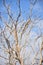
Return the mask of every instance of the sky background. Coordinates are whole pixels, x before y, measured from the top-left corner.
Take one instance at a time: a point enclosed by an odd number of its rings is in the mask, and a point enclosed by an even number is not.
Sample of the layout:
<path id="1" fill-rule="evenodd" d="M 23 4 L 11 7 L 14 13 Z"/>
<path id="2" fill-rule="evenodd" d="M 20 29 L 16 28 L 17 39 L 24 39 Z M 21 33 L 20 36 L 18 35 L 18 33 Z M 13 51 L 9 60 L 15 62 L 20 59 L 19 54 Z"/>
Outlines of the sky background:
<path id="1" fill-rule="evenodd" d="M 40 35 L 40 32 L 43 32 L 43 20 L 38 21 L 39 23 L 35 24 L 34 28 L 32 30 L 30 34 L 30 37 L 27 36 L 26 34 L 24 36 L 22 41 L 22 44 L 23 44 L 23 42 L 25 42 L 25 40 L 28 40 L 31 45 L 33 45 L 34 48 L 34 50 L 37 50 L 36 52 L 38 51 L 38 45 L 37 44 L 34 45 L 33 41 L 34 41 L 34 39 L 37 35 Z M 21 6 L 21 17 L 20 17 L 20 21 L 23 19 L 24 19 L 25 22 L 29 18 L 29 14 L 30 14 L 30 1 L 32 1 L 33 2 L 33 0 L 22 0 L 20 1 L 20 6 Z M 32 11 L 32 19 L 34 19 L 37 16 L 37 17 L 40 17 L 41 19 L 43 19 L 43 0 L 38 0 L 34 7 L 33 7 L 33 11 Z M 6 4 L 10 4 L 10 6 L 11 7 L 10 10 L 13 13 L 13 15 L 11 14 L 13 17 L 15 21 L 17 17 L 19 12 L 19 9 L 18 9 L 18 0 L 6 0 Z M 2 12 L 2 15 L 8 21 L 8 15 L 6 14 L 7 11 L 6 10 L 5 7 L 3 6 L 3 3 L 2 0 L 0 0 L 0 12 Z M 0 25 L 3 25 L 2 21 L 0 20 Z M 29 52 L 31 50 L 31 53 L 32 53 L 32 49 L 29 48 Z M 38 41 L 39 43 L 42 43 L 40 42 L 41 41 L 40 39 Z M 9 38 L 11 39 L 12 42 L 12 37 Z M 28 48 L 26 48 L 26 51 L 28 51 L 27 49 L 28 49 Z M 5 32 L 6 33 L 8 34 L 7 32 L 9 31 Z M 27 31 L 30 31 L 27 29 Z M 30 38 L 30 40 L 27 39 Z M 26 57 L 28 53 L 26 54 Z M 2 65 L 5 65 L 2 63 Z M 28 32 L 26 32 L 27 34 Z M 27 44 L 28 42 L 26 42 Z M 2 53 L 2 55 L 4 54 Z M 33 54 L 30 54 L 33 55 Z M 32 57 L 30 56 L 32 58 L 33 56 Z M 41 28 L 39 29 L 39 28 Z M 42 29 L 40 30 L 40 29 Z M 0 61 L 0 62 L 2 62 Z M 7 36 L 7 35 L 6 35 Z M 31 61 L 31 60 L 30 60 Z"/>
<path id="2" fill-rule="evenodd" d="M 22 3 L 20 3 L 21 9 L 21 13 L 22 13 L 21 17 L 25 20 L 28 19 L 30 11 L 30 2 L 32 1 L 33 3 L 33 0 L 23 0 L 19 1 Z M 34 16 L 40 16 L 40 18 L 43 18 L 43 0 L 37 0 L 37 2 L 34 7 L 32 12 L 32 16 L 34 19 Z M 15 18 L 16 18 L 18 14 L 19 9 L 18 8 L 18 0 L 6 0 L 6 4 L 10 4 L 11 9 L 10 7 L 11 11 L 12 13 L 13 11 L 14 17 Z M 2 14 L 5 16 L 6 15 L 5 12 L 6 11 L 4 7 L 3 8 L 3 4 L 2 0 L 0 0 L 0 12 L 4 12 Z"/>
<path id="3" fill-rule="evenodd" d="M 28 20 L 30 13 L 30 2 L 32 1 L 33 2 L 35 0 L 20 0 L 21 13 L 20 21 L 24 20 L 24 21 Z M 34 19 L 36 17 L 40 17 L 38 18 L 43 19 L 43 0 L 37 0 L 37 1 L 33 8 L 32 13 L 32 17 L 30 18 Z M 16 20 L 19 12 L 18 4 L 18 0 L 6 0 L 6 4 L 8 5 L 9 4 L 12 17 L 15 19 L 13 20 Z M 3 2 L 4 1 L 0 0 L 0 12 L 2 12 L 2 16 L 8 21 L 8 15 L 5 13 L 7 12 L 4 6 L 3 7 Z M 42 20 L 38 23 L 39 27 L 41 24 L 41 29 L 43 32 L 43 20 Z M 38 29 L 37 24 L 34 29 L 35 33 L 36 32 L 38 31 L 39 33 Z M 0 19 L 0 25 L 3 26 L 3 23 Z M 40 25 L 39 26 L 39 24 L 40 24 Z"/>

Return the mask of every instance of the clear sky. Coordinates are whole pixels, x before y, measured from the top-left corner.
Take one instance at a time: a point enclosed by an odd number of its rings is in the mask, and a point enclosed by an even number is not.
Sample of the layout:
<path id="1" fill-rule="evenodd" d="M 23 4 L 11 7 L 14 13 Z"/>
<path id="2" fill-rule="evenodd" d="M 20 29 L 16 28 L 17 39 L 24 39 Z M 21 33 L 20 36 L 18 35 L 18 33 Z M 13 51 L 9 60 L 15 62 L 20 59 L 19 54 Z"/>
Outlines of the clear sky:
<path id="1" fill-rule="evenodd" d="M 20 18 L 21 21 L 22 19 L 27 20 L 29 18 L 29 13 L 30 13 L 30 1 L 32 1 L 33 2 L 33 0 L 20 0 L 20 7 L 21 7 L 21 17 Z M 37 0 L 37 3 L 35 5 L 32 12 L 32 18 L 33 18 L 37 16 L 37 17 L 40 17 L 41 19 L 43 19 L 43 0 Z M 32 30 L 30 34 L 30 40 L 32 38 L 32 40 L 36 37 L 36 35 L 40 35 L 40 32 L 42 31 L 43 34 L 43 20 L 40 21 L 38 24 L 35 24 L 34 28 Z M 18 9 L 18 0 L 6 0 L 6 4 L 10 4 L 10 7 L 11 7 L 11 11 L 14 14 L 12 15 L 15 20 L 17 17 L 18 16 L 18 11 L 19 9 Z M 0 12 L 2 12 L 3 17 L 6 18 L 6 20 L 8 20 L 8 15 L 6 14 L 6 9 L 4 8 L 2 0 L 0 0 Z M 37 50 L 37 44 L 34 46 L 34 43 L 32 44 L 32 41 L 31 41 L 31 44 L 36 48 L 33 49 Z M 3 24 L 2 21 L 0 21 L 0 25 L 2 25 Z M 24 42 L 26 37 L 25 38 L 23 38 L 23 43 Z M 39 27 L 41 28 L 41 31 L 39 30 Z M 29 51 L 32 50 L 29 48 Z M 4 33 L 7 33 L 8 31 Z M 39 39 L 39 42 L 40 42 L 40 39 Z M 2 63 L 4 65 L 4 64 Z M 28 30 L 27 31 L 28 31 Z M 11 38 L 12 39 L 12 38 Z M 11 40 L 12 41 L 12 40 Z M 36 47 L 35 46 L 36 46 Z M 28 48 L 27 49 L 28 49 Z M 28 50 L 27 50 L 28 51 Z M 28 54 L 28 53 L 27 54 Z M 32 55 L 32 54 L 31 54 Z M 26 55 L 27 56 L 27 55 Z M 32 56 L 33 57 L 33 56 Z M 1 62 L 1 61 L 0 62 Z"/>
<path id="2" fill-rule="evenodd" d="M 33 3 L 33 0 L 20 0 L 21 13 L 21 14 L 20 20 L 24 19 L 22 20 L 27 20 L 29 18 L 30 8 L 30 2 L 32 1 Z M 43 18 L 43 0 L 37 0 L 37 1 L 33 8 L 32 14 L 32 18 L 36 17 L 36 16 L 41 18 L 42 20 Z M 19 12 L 18 5 L 18 0 L 6 0 L 6 4 L 10 4 L 11 9 L 10 7 L 12 13 L 14 14 L 12 16 L 14 17 L 15 21 L 17 17 Z M 7 21 L 8 19 L 8 15 L 7 17 L 5 6 L 4 8 L 2 0 L 0 0 L 0 12 L 2 12 L 2 14 L 6 19 Z M 0 26 L 2 24 L 0 20 Z M 43 23 L 43 21 L 41 22 Z M 42 24 L 42 25 L 43 25 L 43 24 Z"/>
<path id="3" fill-rule="evenodd" d="M 22 18 L 27 19 L 29 15 L 30 11 L 30 1 L 34 1 L 32 0 L 21 0 L 21 8 L 22 16 L 21 14 Z M 37 16 L 41 16 L 39 17 L 43 18 L 43 0 L 37 0 L 37 2 L 34 7 L 32 12 L 33 18 L 35 14 L 36 17 Z M 6 3 L 9 4 L 10 4 L 11 10 L 14 14 L 14 17 L 17 17 L 18 13 L 18 5 L 17 1 L 19 0 L 6 0 Z M 0 0 L 0 12 L 3 12 L 3 15 L 5 15 L 5 9 L 4 11 L 5 8 L 3 6 L 2 0 Z"/>

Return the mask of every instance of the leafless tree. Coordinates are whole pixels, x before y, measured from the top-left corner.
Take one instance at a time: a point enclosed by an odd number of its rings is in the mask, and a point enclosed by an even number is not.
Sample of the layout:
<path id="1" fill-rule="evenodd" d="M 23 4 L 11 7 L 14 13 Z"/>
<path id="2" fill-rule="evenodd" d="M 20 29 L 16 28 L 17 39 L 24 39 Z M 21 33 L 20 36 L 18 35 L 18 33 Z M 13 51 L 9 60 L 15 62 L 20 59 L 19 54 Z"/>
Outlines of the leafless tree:
<path id="1" fill-rule="evenodd" d="M 27 64 L 26 65 L 35 65 L 35 64 L 38 65 L 38 62 L 40 59 L 37 58 L 37 56 L 39 52 L 39 50 L 37 51 L 37 53 L 35 52 L 34 47 L 31 44 L 29 44 L 30 41 L 30 39 L 26 39 L 24 44 L 24 42 L 22 42 L 22 39 L 23 39 L 23 35 L 26 35 L 27 36 L 27 38 L 29 38 L 29 35 L 30 35 L 32 28 L 39 22 L 34 22 L 31 20 L 31 16 L 32 16 L 32 11 L 35 4 L 36 4 L 37 0 L 34 0 L 34 2 L 33 3 L 31 2 L 31 7 L 30 7 L 30 16 L 29 16 L 29 19 L 26 22 L 19 22 L 19 19 L 21 15 L 21 7 L 20 7 L 20 0 L 17 0 L 18 2 L 19 13 L 17 17 L 16 22 L 13 17 L 11 16 L 10 6 L 6 4 L 5 0 L 3 0 L 3 4 L 5 8 L 7 10 L 7 13 L 10 19 L 11 23 L 8 23 L 8 21 L 4 19 L 4 17 L 2 16 L 2 14 L 1 14 L 2 12 L 0 12 L 0 19 L 4 24 L 5 27 L 2 27 L 0 26 L 0 30 L 1 32 L 0 32 L 0 49 L 2 49 L 4 51 L 4 54 L 6 54 L 4 57 L 3 55 L 0 55 L 0 58 L 3 58 L 6 62 L 5 62 L 5 65 L 19 65 L 20 64 L 20 65 L 25 65 L 25 60 L 28 58 L 28 59 L 31 59 L 29 58 L 30 57 L 31 52 L 30 53 L 28 52 L 27 56 L 28 55 L 27 58 L 26 57 L 24 58 L 25 54 L 23 56 L 22 53 L 26 53 L 26 51 L 24 49 L 25 49 L 25 47 L 28 47 L 28 45 L 30 45 L 31 48 L 34 54 L 34 56 L 33 59 L 31 63 L 29 62 L 29 60 L 27 60 Z M 38 39 L 42 37 L 42 34 L 39 35 L 34 39 L 34 45 L 37 42 Z M 29 30 L 28 33 L 26 34 L 26 30 L 28 30 L 29 27 Z M 28 40 L 29 41 L 27 45 L 27 41 L 26 40 Z M 37 19 L 34 19 L 34 21 L 36 21 Z M 11 40 L 10 40 L 10 38 L 12 36 Z M 23 52 L 21 51 L 24 50 Z M 7 58 L 6 56 L 8 56 Z M 6 33 L 9 32 L 9 33 Z M 29 48 L 27 49 L 28 50 Z M 36 60 L 36 63 L 35 63 Z M 19 63 L 19 64 L 16 63 Z M 13 41 L 11 42 L 11 41 Z M 6 46 L 6 45 L 8 45 Z M 21 25 L 21 26 L 20 25 Z M 20 26 L 20 27 L 19 27 Z M 25 36 L 24 36 L 25 37 Z M 1 46 L 2 45 L 2 46 Z M 6 53 L 7 53 L 7 54 Z"/>

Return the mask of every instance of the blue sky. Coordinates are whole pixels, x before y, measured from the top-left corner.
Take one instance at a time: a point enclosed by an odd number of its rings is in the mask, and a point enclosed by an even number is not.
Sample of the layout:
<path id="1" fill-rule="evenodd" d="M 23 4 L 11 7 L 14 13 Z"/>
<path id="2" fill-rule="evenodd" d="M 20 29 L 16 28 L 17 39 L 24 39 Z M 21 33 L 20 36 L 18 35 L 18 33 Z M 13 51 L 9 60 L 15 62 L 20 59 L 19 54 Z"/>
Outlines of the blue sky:
<path id="1" fill-rule="evenodd" d="M 21 20 L 22 22 L 22 18 L 25 22 L 29 17 L 30 11 L 30 2 L 32 1 L 33 3 L 33 0 L 20 0 L 21 13 L 20 21 Z M 34 19 L 36 16 L 41 18 L 42 20 L 43 18 L 43 0 L 37 0 L 37 1 L 33 8 L 32 13 L 32 18 Z M 18 5 L 18 0 L 6 0 L 6 4 L 10 4 L 10 9 L 13 14 L 12 17 L 13 15 L 13 17 L 15 21 L 17 17 L 19 12 Z M 6 14 L 6 10 L 4 6 L 3 7 L 3 3 L 2 0 L 0 0 L 0 13 L 1 11 L 3 16 L 7 21 L 8 19 L 8 15 Z M 0 26 L 2 24 L 1 20 L 0 22 Z"/>
<path id="2" fill-rule="evenodd" d="M 30 0 L 21 0 L 21 18 L 20 18 L 20 21 L 21 19 L 27 20 L 29 18 L 29 13 L 30 13 Z M 38 0 L 34 7 L 32 12 L 32 18 L 36 17 L 37 16 L 37 17 L 40 16 L 41 19 L 43 19 L 43 0 Z M 18 9 L 18 3 L 17 2 L 18 0 L 6 0 L 6 4 L 10 4 L 10 7 L 11 7 L 11 11 L 13 13 L 13 16 L 15 20 L 17 18 L 18 12 L 19 9 Z M 39 22 L 38 24 L 35 25 L 35 27 L 33 28 L 30 34 L 30 38 L 32 38 L 33 41 L 33 39 L 36 35 L 40 35 L 40 33 L 41 31 L 43 32 L 43 20 Z M 2 2 L 2 0 L 0 0 L 0 12 L 2 12 L 2 14 L 5 19 L 8 20 L 8 15 L 6 14 L 6 9 L 4 7 Z M 33 44 L 35 43 L 32 44 L 32 40 L 31 43 L 34 47 L 36 46 L 36 49 L 37 49 L 37 45 L 34 46 Z M 2 21 L 0 21 L 0 25 L 3 25 Z M 25 41 L 23 37 L 23 43 Z M 40 30 L 39 27 L 41 28 L 41 31 Z M 4 33 L 7 33 L 8 31 Z M 40 42 L 40 39 L 39 39 L 39 42 Z M 30 48 L 29 48 L 29 51 L 30 51 Z M 32 0 L 33 1 L 33 0 Z M 41 28 L 42 27 L 42 28 Z M 28 31 L 28 30 L 27 30 Z M 26 37 L 25 37 L 26 38 Z M 11 38 L 12 39 L 12 38 Z M 12 40 L 11 40 L 12 41 Z M 28 49 L 28 48 L 27 48 Z M 34 48 L 35 49 L 35 48 Z M 28 51 L 28 50 L 27 51 Z M 33 57 L 33 56 L 32 57 Z M 0 62 L 1 62 L 1 61 Z"/>
<path id="3" fill-rule="evenodd" d="M 21 12 L 22 12 L 22 15 L 21 16 L 22 16 L 22 18 L 27 19 L 29 17 L 29 12 L 30 12 L 30 2 L 31 0 L 21 0 Z M 43 0 L 37 0 L 37 3 L 35 5 L 32 12 L 32 17 L 34 17 L 34 16 L 40 16 L 41 18 L 43 18 Z M 17 17 L 18 14 L 18 1 L 17 0 L 6 0 L 6 2 L 7 4 L 10 4 L 11 10 L 14 13 L 14 17 Z M 5 11 L 6 11 L 5 8 L 3 6 L 2 0 L 0 0 L 0 12 L 3 12 L 3 15 L 5 15 Z M 33 0 L 32 1 L 33 1 Z"/>

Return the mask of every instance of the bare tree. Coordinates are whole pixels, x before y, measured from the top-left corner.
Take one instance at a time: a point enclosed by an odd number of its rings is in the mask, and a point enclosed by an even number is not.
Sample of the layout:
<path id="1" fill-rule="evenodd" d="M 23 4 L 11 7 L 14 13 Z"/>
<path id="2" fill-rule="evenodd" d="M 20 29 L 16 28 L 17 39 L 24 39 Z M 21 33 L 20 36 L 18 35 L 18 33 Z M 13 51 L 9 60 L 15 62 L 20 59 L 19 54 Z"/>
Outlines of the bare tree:
<path id="1" fill-rule="evenodd" d="M 31 16 L 32 16 L 32 10 L 33 10 L 34 5 L 36 4 L 37 0 L 35 0 L 33 3 L 31 2 L 32 7 L 30 7 L 30 16 L 29 16 L 29 19 L 26 22 L 22 22 L 23 23 L 19 22 L 19 19 L 21 15 L 21 7 L 20 7 L 20 0 L 18 0 L 18 8 L 19 8 L 19 13 L 17 17 L 16 22 L 13 17 L 11 16 L 10 8 L 9 5 L 6 4 L 5 0 L 3 0 L 3 4 L 6 10 L 7 10 L 8 17 L 9 16 L 10 20 L 11 21 L 11 24 L 9 25 L 8 21 L 6 21 L 2 15 L 0 15 L 0 19 L 4 24 L 5 27 L 4 27 L 4 30 L 3 27 L 0 26 L 0 30 L 2 31 L 0 32 L 0 45 L 2 43 L 2 47 L 0 46 L 0 49 L 2 49 L 5 53 L 7 53 L 8 57 L 5 57 L 3 55 L 0 55 L 0 58 L 4 58 L 6 61 L 5 63 L 6 65 L 17 65 L 18 62 L 20 65 L 25 65 L 25 60 L 28 58 L 28 59 L 31 59 L 29 58 L 31 53 L 31 52 L 30 53 L 28 52 L 27 56 L 28 55 L 27 58 L 26 57 L 24 58 L 23 56 L 25 56 L 25 54 L 24 55 L 22 55 L 22 53 L 26 53 L 26 51 L 24 50 L 25 49 L 25 47 L 28 47 L 28 45 L 30 45 L 31 48 L 34 54 L 33 61 L 31 63 L 27 60 L 27 62 L 28 64 L 27 65 L 30 65 L 31 64 L 31 65 L 34 65 L 37 64 L 38 65 L 38 60 L 41 60 L 36 58 L 38 54 L 39 49 L 36 54 L 34 48 L 31 44 L 29 44 L 29 42 L 28 42 L 28 44 L 27 43 L 26 41 L 27 39 L 25 40 L 25 43 L 24 42 L 22 43 L 23 35 L 26 35 L 28 38 L 30 34 L 33 27 L 37 24 L 37 22 L 36 23 L 31 20 Z M 36 43 L 38 39 L 42 37 L 42 34 L 39 35 L 34 39 L 34 41 Z M 10 38 L 12 36 L 11 40 L 13 38 L 15 38 L 12 40 L 13 41 L 13 43 L 12 42 L 10 42 Z M 25 34 L 27 29 L 28 30 L 28 27 L 29 27 L 29 30 L 27 34 Z M 34 60 L 37 60 L 35 64 Z M 18 26 L 20 26 L 20 28 L 18 29 Z M 3 12 L 0 12 L 0 14 Z M 20 26 L 20 24 L 23 24 Z M 21 51 L 24 50 L 23 52 Z M 7 32 L 9 32 L 8 34 Z M 6 45 L 8 46 L 6 47 Z M 35 20 L 35 21 L 37 21 Z M 11 24 L 13 24 L 11 25 Z M 7 36 L 7 35 L 9 35 Z M 30 39 L 29 40 L 30 41 Z M 22 45 L 22 44 L 24 44 Z M 30 26 L 30 27 L 29 27 Z M 7 33 L 7 34 L 6 34 Z M 20 38 L 19 37 L 20 37 Z"/>

